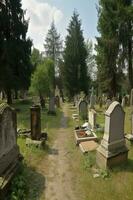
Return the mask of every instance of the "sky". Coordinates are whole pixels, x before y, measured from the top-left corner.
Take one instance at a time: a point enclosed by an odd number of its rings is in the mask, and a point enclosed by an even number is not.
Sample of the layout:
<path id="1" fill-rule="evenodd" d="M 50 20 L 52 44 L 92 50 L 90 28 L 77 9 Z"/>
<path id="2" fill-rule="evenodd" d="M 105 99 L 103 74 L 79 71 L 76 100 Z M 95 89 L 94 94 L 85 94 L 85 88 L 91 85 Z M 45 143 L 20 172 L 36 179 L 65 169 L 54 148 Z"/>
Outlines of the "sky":
<path id="1" fill-rule="evenodd" d="M 40 51 L 44 51 L 44 47 L 43 46 L 47 32 L 50 27 L 52 21 L 54 20 L 57 31 L 61 35 L 61 39 L 64 40 L 66 35 L 67 35 L 67 28 L 70 20 L 74 10 L 75 8 L 79 14 L 79 18 L 81 19 L 82 25 L 83 34 L 85 38 L 86 39 L 90 39 L 94 42 L 96 41 L 94 37 L 98 36 L 97 27 L 97 19 L 98 21 L 97 14 L 96 5 L 98 5 L 98 0 L 22 0 L 22 5 L 23 9 L 26 9 L 26 19 L 29 19 L 29 26 L 27 36 L 31 38 L 33 41 L 34 47 L 40 50 Z"/>

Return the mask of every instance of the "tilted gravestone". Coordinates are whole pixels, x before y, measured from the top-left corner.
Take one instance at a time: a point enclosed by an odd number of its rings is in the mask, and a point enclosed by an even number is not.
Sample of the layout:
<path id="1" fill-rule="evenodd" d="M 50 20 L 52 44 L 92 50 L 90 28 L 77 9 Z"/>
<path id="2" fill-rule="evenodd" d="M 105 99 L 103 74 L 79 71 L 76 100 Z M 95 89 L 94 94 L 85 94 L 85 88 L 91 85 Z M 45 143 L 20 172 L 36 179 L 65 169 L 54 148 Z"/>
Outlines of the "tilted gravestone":
<path id="1" fill-rule="evenodd" d="M 3 191 L 11 180 L 17 169 L 19 165 L 18 164 L 20 160 L 21 157 L 19 152 L 19 148 L 17 144 L 17 127 L 16 114 L 15 110 L 6 104 L 1 104 L 0 107 L 0 198 L 3 194 Z"/>
<path id="2" fill-rule="evenodd" d="M 88 105 L 86 101 L 85 100 L 81 100 L 79 103 L 78 107 L 79 109 L 79 115 L 82 119 L 86 120 L 84 119 L 88 119 Z"/>
<path id="3" fill-rule="evenodd" d="M 126 146 L 124 134 L 124 122 L 125 114 L 122 107 L 121 106 L 117 101 L 114 101 L 109 107 L 105 114 L 105 126 L 104 135 L 100 145 L 97 150 L 96 161 L 99 167 L 100 166 L 102 168 L 112 167 L 113 166 L 124 162 L 127 161 L 128 154 L 128 150 Z"/>

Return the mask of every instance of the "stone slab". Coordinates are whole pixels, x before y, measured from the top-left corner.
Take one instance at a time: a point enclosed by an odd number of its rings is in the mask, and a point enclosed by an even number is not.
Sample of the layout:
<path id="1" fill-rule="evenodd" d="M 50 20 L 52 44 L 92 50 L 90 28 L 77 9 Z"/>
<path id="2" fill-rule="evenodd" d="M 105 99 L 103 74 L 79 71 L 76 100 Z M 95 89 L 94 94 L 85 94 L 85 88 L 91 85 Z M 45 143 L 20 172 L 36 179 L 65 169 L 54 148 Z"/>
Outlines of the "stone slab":
<path id="1" fill-rule="evenodd" d="M 42 147 L 45 143 L 45 139 L 41 140 L 33 140 L 30 138 L 26 138 L 26 146 L 30 147 L 31 146 L 40 147 L 38 148 Z"/>
<path id="2" fill-rule="evenodd" d="M 96 150 L 97 146 L 98 148 L 98 143 L 97 143 L 94 141 L 84 141 L 86 142 L 81 142 L 79 145 L 80 148 L 83 153 L 86 153 L 87 152 Z"/>

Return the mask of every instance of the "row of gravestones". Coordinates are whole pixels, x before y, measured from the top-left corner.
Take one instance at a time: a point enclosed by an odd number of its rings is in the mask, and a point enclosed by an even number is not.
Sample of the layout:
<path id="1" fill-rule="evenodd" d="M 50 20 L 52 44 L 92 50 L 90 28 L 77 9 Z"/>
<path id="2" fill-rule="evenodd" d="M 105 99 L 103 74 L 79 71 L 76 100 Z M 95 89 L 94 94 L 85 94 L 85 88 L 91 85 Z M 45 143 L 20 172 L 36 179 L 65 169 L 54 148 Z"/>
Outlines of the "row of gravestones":
<path id="1" fill-rule="evenodd" d="M 127 160 L 128 154 L 128 150 L 126 146 L 124 132 L 124 122 L 125 114 L 122 107 L 119 102 L 115 101 L 112 103 L 111 103 L 105 114 L 105 129 L 103 139 L 101 142 L 101 144 L 97 150 L 97 155 L 96 157 L 98 166 L 103 167 L 101 168 L 111 167 L 114 165 L 118 164 Z M 79 112 L 81 117 L 87 118 L 88 116 L 88 106 L 86 101 L 82 100 L 79 104 Z M 94 124 L 95 120 L 95 112 L 93 109 L 89 111 L 89 122 L 92 124 L 90 125 Z M 92 119 L 92 123 L 91 121 Z"/>
<path id="2" fill-rule="evenodd" d="M 131 91 L 130 95 L 127 95 L 123 96 L 122 100 L 120 97 L 114 98 L 112 100 L 109 98 L 108 98 L 104 95 L 103 95 L 97 99 L 96 96 L 95 94 L 94 96 L 94 91 L 92 90 L 90 97 L 86 96 L 85 98 L 85 96 L 80 99 L 80 96 L 78 95 L 77 94 L 74 98 L 75 105 L 78 106 L 79 102 L 83 100 L 87 102 L 88 103 L 89 101 L 89 107 L 90 109 L 94 109 L 96 103 L 98 103 L 101 108 L 103 104 L 104 106 L 105 104 L 106 110 L 112 102 L 118 100 L 116 99 L 120 100 L 119 102 L 121 103 L 122 107 L 128 106 L 130 106 L 128 105 L 133 106 L 133 89 L 131 89 Z"/>

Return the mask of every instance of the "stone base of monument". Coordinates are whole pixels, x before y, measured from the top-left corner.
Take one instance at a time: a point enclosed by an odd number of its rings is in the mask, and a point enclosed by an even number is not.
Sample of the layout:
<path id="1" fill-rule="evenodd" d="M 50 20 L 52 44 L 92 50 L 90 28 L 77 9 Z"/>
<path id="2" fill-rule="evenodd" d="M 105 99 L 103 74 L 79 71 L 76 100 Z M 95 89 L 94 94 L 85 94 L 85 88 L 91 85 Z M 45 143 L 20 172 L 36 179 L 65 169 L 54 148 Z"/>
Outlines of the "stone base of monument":
<path id="1" fill-rule="evenodd" d="M 2 173 L 1 175 L 0 173 L 0 200 L 4 200 L 4 199 L 6 200 L 6 196 L 7 192 L 9 189 L 12 179 L 17 173 L 19 170 L 21 160 L 22 162 L 23 156 L 16 150 L 19 148 L 15 147 L 13 150 L 6 155 L 6 158 L 3 157 L 3 158 L 0 162 L 1 167 L 2 165 L 1 170 L 3 170 L 6 166 L 6 168 Z M 7 162 L 11 164 L 7 165 Z"/>
<path id="2" fill-rule="evenodd" d="M 104 153 L 104 151 L 101 147 L 100 145 L 97 149 L 96 158 L 96 162 L 99 167 L 103 169 L 111 168 L 118 165 L 126 163 L 128 158 L 128 150 L 126 146 L 123 148 L 122 146 L 122 149 L 117 151 L 118 152 L 109 152 L 108 155 L 106 154 L 107 152 Z"/>
<path id="3" fill-rule="evenodd" d="M 39 139 L 41 140 L 33 140 L 30 138 L 26 138 L 26 146 L 30 147 L 33 146 L 34 146 L 39 148 L 44 147 L 46 139 L 44 138 Z"/>
<path id="4" fill-rule="evenodd" d="M 56 114 L 56 112 L 54 111 L 48 111 L 47 113 L 48 115 L 52 115 L 55 116 Z"/>
<path id="5" fill-rule="evenodd" d="M 81 129 L 82 130 L 75 130 L 74 133 L 76 144 L 77 145 L 78 145 L 82 142 L 89 141 L 94 140 L 92 141 L 97 141 L 97 137 L 95 133 L 92 131 L 88 134 L 85 132 L 87 131 L 85 131 Z"/>

